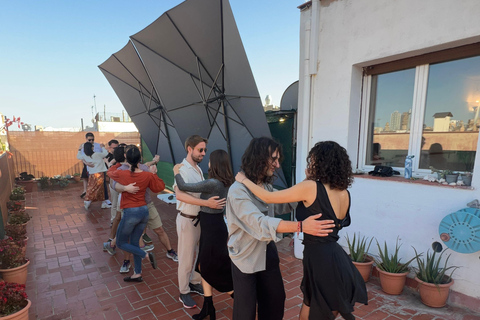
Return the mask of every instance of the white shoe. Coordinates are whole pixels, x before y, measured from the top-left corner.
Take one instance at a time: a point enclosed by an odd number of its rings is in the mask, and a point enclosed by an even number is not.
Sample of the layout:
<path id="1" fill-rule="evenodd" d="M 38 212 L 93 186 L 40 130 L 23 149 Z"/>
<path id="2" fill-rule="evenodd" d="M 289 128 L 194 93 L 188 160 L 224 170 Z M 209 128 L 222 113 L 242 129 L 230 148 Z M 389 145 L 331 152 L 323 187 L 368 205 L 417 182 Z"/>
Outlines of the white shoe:
<path id="1" fill-rule="evenodd" d="M 111 208 L 111 205 L 107 204 L 109 203 L 103 202 L 102 203 L 101 207 L 102 209 Z"/>
<path id="2" fill-rule="evenodd" d="M 86 210 L 88 210 L 90 206 L 92 201 L 84 201 L 84 206 Z"/>
<path id="3" fill-rule="evenodd" d="M 104 202 L 109 205 L 111 206 L 112 204 L 110 200 L 105 200 Z"/>

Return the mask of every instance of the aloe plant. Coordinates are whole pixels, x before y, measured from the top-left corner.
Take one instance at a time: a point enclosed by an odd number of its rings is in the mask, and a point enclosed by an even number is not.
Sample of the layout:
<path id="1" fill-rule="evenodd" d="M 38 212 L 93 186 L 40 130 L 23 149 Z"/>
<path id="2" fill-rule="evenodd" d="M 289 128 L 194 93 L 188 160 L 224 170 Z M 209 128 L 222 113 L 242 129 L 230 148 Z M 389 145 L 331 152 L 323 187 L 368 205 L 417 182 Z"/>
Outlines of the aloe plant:
<path id="1" fill-rule="evenodd" d="M 451 254 L 448 255 L 443 266 L 440 265 L 442 257 L 446 250 L 443 250 L 437 258 L 436 257 L 437 252 L 435 250 L 431 255 L 428 250 L 425 259 L 420 259 L 420 255 L 418 255 L 416 250 L 413 246 L 416 254 L 416 258 L 418 266 L 416 275 L 418 279 L 428 283 L 437 284 L 435 285 L 449 283 L 453 274 L 455 270 L 459 268 L 458 266 L 451 266 L 447 267 L 448 261 L 451 255 Z M 452 270 L 450 275 L 446 275 L 448 270 Z"/>
<path id="2" fill-rule="evenodd" d="M 412 261 L 419 257 L 419 255 L 417 255 L 408 261 L 404 263 L 402 263 L 398 255 L 401 244 L 399 246 L 398 237 L 397 237 L 395 249 L 393 254 L 389 254 L 386 242 L 384 243 L 384 247 L 383 251 L 377 239 L 376 241 L 379 253 L 380 259 L 374 259 L 377 267 L 378 268 L 383 271 L 393 273 L 403 273 L 408 271 L 409 266 Z"/>
<path id="3" fill-rule="evenodd" d="M 351 242 L 347 233 L 346 237 L 347 243 L 352 261 L 357 262 L 365 262 L 365 258 L 367 257 L 370 246 L 373 240 L 373 238 L 371 238 L 369 242 L 368 242 L 368 238 L 364 236 L 360 237 L 360 233 L 358 237 L 358 242 L 357 240 L 355 232 L 352 240 Z"/>

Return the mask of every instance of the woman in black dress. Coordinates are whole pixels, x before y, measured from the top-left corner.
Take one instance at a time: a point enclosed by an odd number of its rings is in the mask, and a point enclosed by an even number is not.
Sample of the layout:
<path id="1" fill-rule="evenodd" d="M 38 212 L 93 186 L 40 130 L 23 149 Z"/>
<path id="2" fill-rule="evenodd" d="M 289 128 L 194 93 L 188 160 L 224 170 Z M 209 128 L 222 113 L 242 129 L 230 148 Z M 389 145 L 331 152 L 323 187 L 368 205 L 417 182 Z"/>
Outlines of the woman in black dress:
<path id="1" fill-rule="evenodd" d="M 215 320 L 215 310 L 212 299 L 212 287 L 221 292 L 227 292 L 232 295 L 233 293 L 233 283 L 231 271 L 231 261 L 229 257 L 227 246 L 228 231 L 224 219 L 224 209 L 214 209 L 202 206 L 198 216 L 200 221 L 201 232 L 198 257 L 195 270 L 201 274 L 204 293 L 204 303 L 200 314 L 193 315 L 193 319 L 199 320 L 204 318 L 209 315 L 211 320 Z M 209 199 L 210 197 L 217 196 L 221 199 L 226 197 L 230 186 L 234 181 L 233 175 L 228 155 L 224 150 L 216 150 L 211 153 L 210 157 L 208 175 L 209 173 L 209 179 L 196 183 L 185 183 L 179 171 L 181 164 L 175 165 L 174 170 L 175 177 L 178 189 L 182 191 L 201 193 L 200 199 Z"/>
<path id="2" fill-rule="evenodd" d="M 237 174 L 236 180 L 243 183 L 258 197 L 268 203 L 284 203 L 298 201 L 296 216 L 301 231 L 301 221 L 312 215 L 322 213 L 321 219 L 334 219 L 336 227 L 327 237 L 318 237 L 304 234 L 304 276 L 301 286 L 304 297 L 302 308 L 300 312 L 300 319 L 304 320 L 323 319 L 333 320 L 339 313 L 347 320 L 355 319 L 352 313 L 356 302 L 367 304 L 368 300 L 365 284 L 360 274 L 346 253 L 337 242 L 339 230 L 350 225 L 350 194 L 347 189 L 353 181 L 351 163 L 345 149 L 333 141 L 318 142 L 310 151 L 307 160 L 306 179 L 293 187 L 280 191 L 270 192 L 256 185 L 245 177 L 242 173 Z"/>

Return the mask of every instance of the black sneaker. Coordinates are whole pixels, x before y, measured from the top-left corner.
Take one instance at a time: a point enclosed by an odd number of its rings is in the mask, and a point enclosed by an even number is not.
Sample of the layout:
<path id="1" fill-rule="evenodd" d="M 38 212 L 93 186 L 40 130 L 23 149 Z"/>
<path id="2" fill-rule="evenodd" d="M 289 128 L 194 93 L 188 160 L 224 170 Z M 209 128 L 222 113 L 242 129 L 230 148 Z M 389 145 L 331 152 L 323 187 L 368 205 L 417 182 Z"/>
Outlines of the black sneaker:
<path id="1" fill-rule="evenodd" d="M 203 288 L 201 284 L 195 284 L 189 283 L 190 292 L 196 293 L 203 296 L 204 294 Z"/>
<path id="2" fill-rule="evenodd" d="M 179 301 L 182 302 L 183 306 L 186 308 L 195 308 L 196 306 L 196 304 L 192 297 L 191 298 L 190 294 L 180 294 Z"/>
<path id="3" fill-rule="evenodd" d="M 146 233 L 142 235 L 143 239 L 143 240 L 145 244 L 152 243 L 152 240 Z"/>
<path id="4" fill-rule="evenodd" d="M 84 198 L 86 194 L 86 192 L 84 192 L 79 196 L 82 198 Z"/>

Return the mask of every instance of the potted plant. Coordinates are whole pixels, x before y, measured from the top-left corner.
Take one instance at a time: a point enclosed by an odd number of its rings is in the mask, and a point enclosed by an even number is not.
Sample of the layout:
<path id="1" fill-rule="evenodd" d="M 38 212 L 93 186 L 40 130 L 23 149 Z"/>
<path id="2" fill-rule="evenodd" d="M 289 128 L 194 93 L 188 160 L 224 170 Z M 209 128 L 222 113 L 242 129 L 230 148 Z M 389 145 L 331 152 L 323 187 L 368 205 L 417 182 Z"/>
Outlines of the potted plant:
<path id="1" fill-rule="evenodd" d="M 0 272 L 4 281 L 9 282 L 13 282 L 22 284 L 26 284 L 27 274 L 28 270 L 27 269 L 30 262 L 27 258 L 22 257 L 22 247 L 25 245 L 20 241 L 14 243 L 13 238 L 9 237 L 6 239 L 0 240 Z"/>
<path id="2" fill-rule="evenodd" d="M 21 224 L 8 224 L 4 227 L 6 236 L 12 238 L 12 245 L 17 245 L 20 241 L 22 245 L 21 248 L 23 258 L 25 257 L 26 251 L 26 247 L 28 239 L 26 235 L 27 231 L 26 230 L 26 226 Z"/>
<path id="3" fill-rule="evenodd" d="M 347 233 L 346 239 L 350 254 L 349 255 L 352 260 L 352 262 L 356 267 L 362 276 L 362 277 L 366 283 L 369 279 L 374 261 L 372 257 L 368 256 L 368 252 L 373 239 L 372 237 L 368 242 L 368 238 L 364 236 L 360 237 L 360 233 L 357 240 L 355 232 L 351 242 Z"/>
<path id="4" fill-rule="evenodd" d="M 15 187 L 12 191 L 11 195 L 10 196 L 10 200 L 25 200 L 25 191 L 23 187 Z"/>
<path id="5" fill-rule="evenodd" d="M 451 183 L 456 183 L 458 178 L 458 173 L 452 172 L 452 171 L 447 169 L 447 170 L 442 171 L 444 172 L 444 174 L 446 182 L 450 184 Z"/>
<path id="6" fill-rule="evenodd" d="M 62 188 L 64 188 L 68 186 L 69 184 L 69 182 L 67 178 L 65 177 L 59 177 L 58 179 L 57 177 L 58 183 L 58 185 Z"/>
<path id="7" fill-rule="evenodd" d="M 28 299 L 27 295 L 25 291 L 25 285 L 23 284 L 4 282 L 0 282 L 0 319 L 6 319 L 10 320 L 17 319 L 28 319 L 28 314 L 31 303 Z"/>
<path id="8" fill-rule="evenodd" d="M 81 174 L 79 173 L 74 173 L 73 175 L 73 179 L 77 182 L 79 182 L 81 179 Z"/>
<path id="9" fill-rule="evenodd" d="M 40 188 L 42 189 L 46 189 L 50 186 L 49 177 L 43 176 L 40 178 L 39 179 Z"/>
<path id="10" fill-rule="evenodd" d="M 8 201 L 7 201 L 6 205 L 9 212 L 17 212 L 23 209 L 25 209 L 25 202 L 20 200 L 10 200 Z"/>
<path id="11" fill-rule="evenodd" d="M 462 176 L 462 180 L 464 185 L 467 186 L 471 186 L 472 177 L 472 173 L 470 172 L 465 172 L 460 176 Z"/>
<path id="12" fill-rule="evenodd" d="M 11 214 L 8 221 L 9 224 L 26 225 L 26 224 L 31 218 L 28 213 L 25 212 L 25 210 L 22 210 L 14 214 Z"/>
<path id="13" fill-rule="evenodd" d="M 403 290 L 409 270 L 409 264 L 417 257 L 415 257 L 404 263 L 402 263 L 398 255 L 400 247 L 398 237 L 397 238 L 394 253 L 389 255 L 389 252 L 385 241 L 383 251 L 380 245 L 376 240 L 379 253 L 380 259 L 375 259 L 376 267 L 379 273 L 379 276 L 382 289 L 385 293 L 393 295 L 399 295 Z"/>
<path id="14" fill-rule="evenodd" d="M 415 279 L 418 283 L 418 288 L 421 300 L 426 305 L 432 307 L 444 307 L 448 298 L 450 288 L 454 283 L 452 276 L 455 270 L 460 267 L 454 266 L 447 266 L 451 254 L 447 256 L 443 265 L 441 265 L 441 259 L 446 250 L 442 251 L 438 257 L 436 256 L 437 252 L 435 250 L 431 255 L 428 250 L 425 259 L 420 259 L 420 255 L 418 255 L 416 249 L 414 248 L 418 265 Z M 449 275 L 446 274 L 450 269 L 451 271 Z"/>

